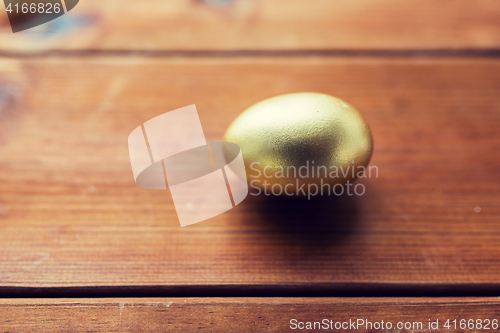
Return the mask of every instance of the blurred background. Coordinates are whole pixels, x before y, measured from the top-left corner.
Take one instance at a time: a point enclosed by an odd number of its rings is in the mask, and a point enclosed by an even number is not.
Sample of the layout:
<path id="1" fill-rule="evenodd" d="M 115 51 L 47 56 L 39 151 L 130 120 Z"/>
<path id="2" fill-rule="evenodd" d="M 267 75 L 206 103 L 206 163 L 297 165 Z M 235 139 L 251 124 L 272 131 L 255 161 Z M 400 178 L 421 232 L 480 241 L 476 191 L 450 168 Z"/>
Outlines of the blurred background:
<path id="1" fill-rule="evenodd" d="M 5 10 L 0 12 L 1 50 L 6 52 L 44 50 L 155 50 L 288 50 L 321 49 L 417 49 L 497 48 L 500 36 L 498 23 L 500 14 L 498 3 L 494 0 L 469 1 L 465 0 L 410 0 L 406 1 L 390 0 L 317 0 L 309 1 L 287 0 L 173 0 L 169 1 L 151 0 L 146 2 L 125 0 L 81 0 L 77 10 L 49 23 L 16 35 L 11 33 Z"/>

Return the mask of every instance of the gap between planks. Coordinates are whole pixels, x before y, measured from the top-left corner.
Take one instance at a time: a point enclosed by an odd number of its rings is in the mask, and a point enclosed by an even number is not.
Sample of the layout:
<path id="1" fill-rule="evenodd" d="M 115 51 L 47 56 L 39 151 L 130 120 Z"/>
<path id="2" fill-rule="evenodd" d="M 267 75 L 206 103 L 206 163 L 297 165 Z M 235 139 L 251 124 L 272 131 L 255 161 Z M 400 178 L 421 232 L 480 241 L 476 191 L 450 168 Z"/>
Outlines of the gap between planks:
<path id="1" fill-rule="evenodd" d="M 489 283 L 431 284 L 427 283 L 417 284 L 383 283 L 326 283 L 324 284 L 248 285 L 157 285 L 89 286 L 47 287 L 0 287 L 0 298 L 69 298 L 134 297 L 245 297 L 378 297 L 487 297 L 500 295 L 500 283 Z"/>
<path id="2" fill-rule="evenodd" d="M 493 48 L 489 49 L 321 49 L 299 50 L 185 50 L 128 50 L 124 49 L 108 50 L 97 50 L 93 49 L 85 50 L 54 50 L 35 52 L 0 51 L 0 58 L 26 58 L 49 57 L 57 56 L 60 57 L 97 57 L 136 56 L 154 58 L 182 57 L 191 58 L 207 57 L 220 58 L 263 57 L 370 57 L 395 58 L 500 58 L 500 48 Z"/>

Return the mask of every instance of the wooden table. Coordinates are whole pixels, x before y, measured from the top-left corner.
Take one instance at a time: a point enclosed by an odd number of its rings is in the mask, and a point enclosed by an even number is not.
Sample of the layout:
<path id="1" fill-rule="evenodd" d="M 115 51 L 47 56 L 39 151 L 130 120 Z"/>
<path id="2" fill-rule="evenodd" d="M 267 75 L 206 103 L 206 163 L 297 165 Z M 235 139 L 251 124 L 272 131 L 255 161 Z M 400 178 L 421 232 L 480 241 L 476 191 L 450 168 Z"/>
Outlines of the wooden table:
<path id="1" fill-rule="evenodd" d="M 460 0 L 324 0 L 302 1 L 281 0 L 187 1 L 84 0 L 69 14 L 33 30 L 12 34 L 5 16 L 0 17 L 0 298 L 0 329 L 8 332 L 169 331 L 285 332 L 291 330 L 290 320 L 347 322 L 361 318 L 374 322 L 423 322 L 423 327 L 411 327 L 411 331 L 428 331 L 428 321 L 438 320 L 441 330 L 447 319 L 500 319 L 500 5 L 497 0 L 470 1 Z M 371 164 L 378 167 L 379 176 L 360 180 L 367 188 L 364 197 L 329 197 L 308 201 L 293 201 L 251 196 L 233 210 L 206 221 L 180 229 L 170 192 L 139 189 L 133 181 L 126 138 L 136 126 L 162 113 L 195 103 L 208 141 L 220 140 L 226 128 L 243 109 L 262 99 L 287 92 L 313 91 L 335 95 L 354 105 L 372 126 L 375 148 Z"/>

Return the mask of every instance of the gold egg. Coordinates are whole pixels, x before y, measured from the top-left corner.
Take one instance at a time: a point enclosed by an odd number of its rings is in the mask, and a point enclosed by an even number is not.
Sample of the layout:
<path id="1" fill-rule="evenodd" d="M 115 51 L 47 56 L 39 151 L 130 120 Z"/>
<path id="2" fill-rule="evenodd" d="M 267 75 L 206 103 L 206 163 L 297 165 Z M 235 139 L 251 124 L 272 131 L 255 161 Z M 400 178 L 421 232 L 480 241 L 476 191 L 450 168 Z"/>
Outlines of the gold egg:
<path id="1" fill-rule="evenodd" d="M 361 176 L 366 169 L 372 153 L 373 145 L 370 128 L 359 112 L 349 104 L 338 98 L 325 94 L 305 92 L 281 95 L 264 100 L 248 108 L 234 120 L 225 133 L 224 140 L 239 145 L 243 156 L 248 181 L 252 187 L 268 190 L 277 195 L 293 193 L 301 196 L 303 191 L 296 191 L 302 185 L 316 184 L 318 186 L 345 184 Z"/>

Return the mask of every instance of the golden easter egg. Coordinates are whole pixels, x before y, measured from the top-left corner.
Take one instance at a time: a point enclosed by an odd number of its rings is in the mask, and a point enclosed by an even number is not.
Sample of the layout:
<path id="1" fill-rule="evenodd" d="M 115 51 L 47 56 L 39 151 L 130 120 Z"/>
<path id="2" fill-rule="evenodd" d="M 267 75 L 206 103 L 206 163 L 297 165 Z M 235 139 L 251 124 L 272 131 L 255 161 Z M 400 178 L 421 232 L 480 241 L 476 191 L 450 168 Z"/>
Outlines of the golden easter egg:
<path id="1" fill-rule="evenodd" d="M 333 96 L 317 93 L 306 92 L 281 95 L 264 100 L 248 108 L 234 120 L 225 133 L 224 140 L 240 146 L 245 165 L 247 180 L 252 188 L 259 188 L 275 195 L 305 196 L 307 189 L 325 189 L 325 191 L 338 184 L 345 185 L 363 175 L 371 157 L 373 146 L 370 128 L 359 112 L 347 102 Z"/>

